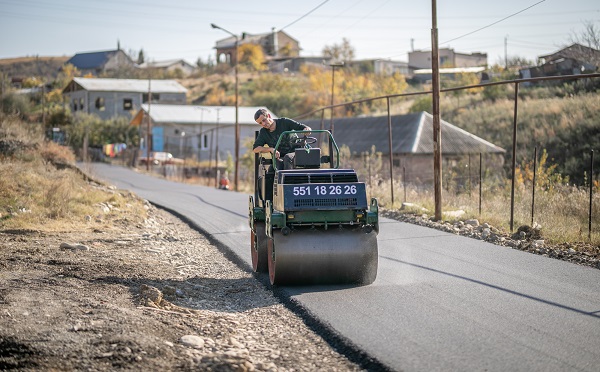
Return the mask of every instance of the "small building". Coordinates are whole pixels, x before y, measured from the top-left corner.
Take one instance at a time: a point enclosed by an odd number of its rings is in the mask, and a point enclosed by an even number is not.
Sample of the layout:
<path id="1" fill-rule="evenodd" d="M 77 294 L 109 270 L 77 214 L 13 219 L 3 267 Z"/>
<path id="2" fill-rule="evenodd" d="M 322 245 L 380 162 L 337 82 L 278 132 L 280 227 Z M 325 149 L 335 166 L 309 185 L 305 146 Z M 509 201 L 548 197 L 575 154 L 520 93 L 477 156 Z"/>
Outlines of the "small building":
<path id="1" fill-rule="evenodd" d="M 65 62 L 65 64 L 70 64 L 77 68 L 84 76 L 90 74 L 96 76 L 106 72 L 130 68 L 132 69 L 138 67 L 125 52 L 120 49 L 116 50 L 102 51 L 94 52 L 78 53 Z"/>
<path id="2" fill-rule="evenodd" d="M 255 44 L 261 46 L 264 54 L 267 59 L 290 58 L 299 56 L 300 51 L 299 42 L 283 31 L 277 31 L 273 30 L 272 32 L 260 34 L 251 34 L 245 33 L 239 38 L 238 45 L 247 44 Z M 235 51 L 236 45 L 236 38 L 232 36 L 218 41 L 217 40 L 215 48 L 217 52 L 216 57 L 217 63 L 227 63 L 233 66 L 236 62 L 236 55 Z"/>
<path id="3" fill-rule="evenodd" d="M 177 70 L 181 72 L 182 76 L 188 76 L 195 72 L 196 69 L 193 65 L 182 59 L 172 59 L 174 60 L 155 61 L 149 62 L 145 62 L 139 65 L 140 68 L 145 69 L 149 69 L 161 71 L 167 73 L 177 73 Z"/>
<path id="4" fill-rule="evenodd" d="M 392 153 L 394 166 L 405 169 L 407 182 L 424 183 L 431 183 L 433 179 L 433 155 L 434 151 L 433 132 L 433 116 L 425 111 L 411 114 L 391 116 L 392 138 Z M 334 120 L 334 138 L 339 147 L 347 145 L 354 156 L 359 156 L 365 152 L 371 152 L 372 146 L 385 157 L 389 157 L 388 122 L 388 116 L 342 118 Z M 504 160 L 505 150 L 485 140 L 442 120 L 441 124 L 442 142 L 442 156 L 445 166 L 453 167 L 470 155 L 484 154 L 494 158 L 486 164 L 491 164 L 501 170 Z M 318 120 L 302 121 L 314 129 L 320 129 L 322 123 Z"/>
<path id="5" fill-rule="evenodd" d="M 541 65 L 562 60 L 569 59 L 581 62 L 582 64 L 586 64 L 594 66 L 597 68 L 600 64 L 600 51 L 577 43 L 573 44 L 548 55 L 543 55 L 538 57 L 538 64 Z"/>
<path id="6" fill-rule="evenodd" d="M 399 61 L 385 60 L 377 59 L 372 61 L 374 68 L 374 72 L 377 74 L 386 75 L 388 76 L 393 74 L 398 73 L 402 75 L 407 76 L 411 74 L 411 69 L 410 71 L 408 62 Z"/>
<path id="7" fill-rule="evenodd" d="M 325 68 L 329 68 L 328 64 L 331 58 L 325 57 L 281 57 L 279 58 L 272 58 L 267 62 L 268 70 L 274 73 L 279 73 L 298 72 L 302 66 L 315 66 Z"/>
<path id="8" fill-rule="evenodd" d="M 543 55 L 538 57 L 538 66 L 527 67 L 519 70 L 520 78 L 530 78 L 550 76 L 572 75 L 576 75 L 588 73 L 595 73 L 600 65 L 600 51 L 578 44 L 573 44 L 551 54 Z"/>
<path id="9" fill-rule="evenodd" d="M 469 54 L 456 52 L 452 49 L 448 48 L 440 48 L 438 52 L 439 58 L 439 63 L 440 67 L 452 67 L 456 68 L 465 67 L 487 67 L 488 63 L 487 58 L 487 53 L 476 52 Z M 417 50 L 409 52 L 409 59 L 408 63 L 411 68 L 418 69 L 432 69 L 432 51 L 425 51 Z"/>
<path id="10" fill-rule="evenodd" d="M 152 137 L 152 151 L 163 151 L 172 153 L 177 158 L 192 158 L 203 161 L 216 158 L 217 152 L 220 160 L 225 160 L 230 153 L 233 157 L 235 153 L 235 107 L 224 106 L 175 105 L 155 104 L 150 105 L 144 104 L 131 121 L 131 125 L 139 125 L 141 133 L 146 133 L 146 127 L 148 123 L 148 112 L 150 112 Z M 238 117 L 240 132 L 240 156 L 246 151 L 243 146 L 245 141 L 254 137 L 254 132 L 260 129 L 254 120 L 254 115 L 257 110 L 264 107 L 238 107 Z M 271 113 L 272 117 L 276 118 L 275 114 Z"/>
<path id="11" fill-rule="evenodd" d="M 441 78 L 446 78 L 449 80 L 454 80 L 457 74 L 473 74 L 479 77 L 481 81 L 483 73 L 486 69 L 485 67 L 463 67 L 461 68 L 440 68 L 439 73 Z M 433 73 L 432 69 L 419 69 L 413 71 L 412 80 L 416 82 L 423 83 L 432 82 Z"/>
<path id="12" fill-rule="evenodd" d="M 174 104 L 186 104 L 187 89 L 174 80 L 113 79 L 103 78 L 84 78 L 76 77 L 61 91 L 73 113 L 80 112 L 98 115 L 102 120 L 122 116 L 129 118 L 141 108 L 142 104 L 148 102 L 150 91 L 152 102 Z"/>

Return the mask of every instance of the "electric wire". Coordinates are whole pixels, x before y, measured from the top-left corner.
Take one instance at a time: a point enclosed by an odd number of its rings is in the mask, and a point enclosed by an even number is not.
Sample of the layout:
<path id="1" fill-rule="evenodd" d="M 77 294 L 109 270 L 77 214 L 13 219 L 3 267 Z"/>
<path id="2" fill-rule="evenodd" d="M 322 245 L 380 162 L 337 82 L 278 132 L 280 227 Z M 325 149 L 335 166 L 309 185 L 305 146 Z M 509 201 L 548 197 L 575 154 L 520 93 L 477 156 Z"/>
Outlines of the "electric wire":
<path id="1" fill-rule="evenodd" d="M 460 36 L 442 43 L 440 44 L 443 45 L 462 38 L 475 33 L 504 21 L 517 15 L 542 3 L 546 1 L 547 0 L 542 0 L 528 7 L 510 15 L 490 24 Z"/>
<path id="2" fill-rule="evenodd" d="M 281 28 L 280 31 L 284 30 L 285 28 L 289 27 L 294 24 L 301 20 L 312 13 L 325 4 L 330 0 L 326 0 L 324 1 L 316 7 L 311 10 L 294 21 L 287 25 Z"/>

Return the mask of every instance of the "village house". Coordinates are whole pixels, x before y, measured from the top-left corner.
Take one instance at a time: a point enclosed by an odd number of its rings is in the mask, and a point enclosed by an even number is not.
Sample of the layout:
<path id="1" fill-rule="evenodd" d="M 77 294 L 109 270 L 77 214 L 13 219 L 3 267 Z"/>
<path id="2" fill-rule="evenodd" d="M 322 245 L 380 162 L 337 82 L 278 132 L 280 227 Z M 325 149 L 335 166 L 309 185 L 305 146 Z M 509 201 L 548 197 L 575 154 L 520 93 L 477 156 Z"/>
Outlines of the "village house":
<path id="1" fill-rule="evenodd" d="M 113 79 L 101 78 L 85 78 L 75 77 L 62 91 L 70 108 L 73 113 L 82 112 L 90 114 L 95 114 L 102 119 L 109 119 L 120 116 L 130 117 L 141 108 L 142 104 L 148 102 L 150 91 L 152 103 L 185 104 L 186 100 L 187 89 L 174 80 Z"/>
<path id="2" fill-rule="evenodd" d="M 439 63 L 440 67 L 451 67 L 455 68 L 474 67 L 487 67 L 488 63 L 487 58 L 487 53 L 476 52 L 469 54 L 456 52 L 450 48 L 440 48 L 438 52 L 439 58 Z M 432 51 L 426 51 L 416 50 L 408 53 L 409 57 L 408 63 L 411 69 L 432 69 Z"/>
<path id="3" fill-rule="evenodd" d="M 138 67 L 127 54 L 119 48 L 120 49 L 115 50 L 92 52 L 82 53 L 78 53 L 65 62 L 65 64 L 70 64 L 77 68 L 83 75 L 99 76 L 103 73 L 125 69 L 130 69 Z"/>
<path id="4" fill-rule="evenodd" d="M 150 111 L 150 123 L 152 135 L 151 151 L 163 151 L 172 153 L 175 157 L 184 158 L 192 157 L 200 161 L 216 159 L 216 153 L 221 161 L 227 159 L 228 154 L 233 155 L 235 151 L 235 107 L 229 106 L 170 105 L 152 103 L 151 105 L 143 104 L 130 123 L 139 126 L 143 139 L 147 133 L 148 117 Z M 240 154 L 246 151 L 243 147 L 245 142 L 254 138 L 254 132 L 260 129 L 254 120 L 254 115 L 257 110 L 264 107 L 245 107 L 238 107 L 238 117 L 240 132 Z M 271 117 L 277 117 L 271 113 Z"/>
<path id="5" fill-rule="evenodd" d="M 411 114 L 391 116 L 392 140 L 392 154 L 394 167 L 404 168 L 406 177 L 405 181 L 413 183 L 431 183 L 433 179 L 433 154 L 434 150 L 433 133 L 433 116 L 425 111 Z M 348 146 L 353 157 L 360 157 L 362 153 L 371 152 L 373 147 L 385 157 L 389 158 L 388 116 L 374 116 L 370 117 L 340 118 L 334 120 L 334 138 L 339 147 Z M 485 155 L 487 159 L 486 164 L 500 172 L 504 161 L 505 150 L 483 139 L 465 131 L 454 125 L 442 120 L 441 124 L 442 142 L 442 159 L 446 168 L 452 168 L 467 160 L 469 156 L 473 156 L 473 164 L 480 154 Z M 321 120 L 302 121 L 314 129 L 322 129 Z"/>
<path id="6" fill-rule="evenodd" d="M 529 67 L 519 70 L 520 78 L 531 78 L 549 76 L 576 75 L 596 72 L 600 64 L 600 51 L 576 43 L 550 54 L 544 55 L 538 57 L 538 66 Z"/>
<path id="7" fill-rule="evenodd" d="M 192 74 L 196 71 L 195 67 L 186 61 L 182 59 L 173 59 L 171 60 L 157 61 L 145 62 L 139 65 L 139 68 L 144 69 L 149 69 L 157 71 L 161 71 L 165 73 L 169 73 L 178 74 L 178 70 L 181 74 L 181 76 L 188 76 Z"/>
<path id="8" fill-rule="evenodd" d="M 267 61 L 274 60 L 278 60 L 298 57 L 300 52 L 299 42 L 283 31 L 277 31 L 273 30 L 272 32 L 260 34 L 252 34 L 244 33 L 238 40 L 238 46 L 244 44 L 252 44 L 259 45 L 262 49 Z M 217 41 L 215 46 L 217 59 L 217 63 L 227 63 L 233 66 L 236 62 L 236 55 L 235 51 L 236 45 L 236 38 L 231 36 Z"/>

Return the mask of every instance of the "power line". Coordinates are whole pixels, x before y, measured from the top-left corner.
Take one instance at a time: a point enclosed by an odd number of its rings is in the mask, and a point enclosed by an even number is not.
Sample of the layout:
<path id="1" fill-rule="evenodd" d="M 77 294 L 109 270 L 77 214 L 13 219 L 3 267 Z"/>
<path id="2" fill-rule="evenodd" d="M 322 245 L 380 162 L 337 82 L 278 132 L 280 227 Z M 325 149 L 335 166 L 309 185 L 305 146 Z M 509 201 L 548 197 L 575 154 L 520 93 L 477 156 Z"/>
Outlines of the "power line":
<path id="1" fill-rule="evenodd" d="M 320 4 L 316 7 L 311 10 L 307 13 L 303 15 L 302 16 L 291 23 L 281 28 L 280 31 L 281 31 L 290 26 L 296 23 L 310 14 L 316 10 L 329 1 L 330 0 L 326 0 Z"/>
<path id="2" fill-rule="evenodd" d="M 499 23 L 505 20 L 513 17 L 517 15 L 546 1 L 547 0 L 542 0 L 528 7 L 508 16 L 490 24 L 468 33 L 447 41 L 440 43 L 441 45 L 446 44 L 477 32 L 490 27 Z"/>

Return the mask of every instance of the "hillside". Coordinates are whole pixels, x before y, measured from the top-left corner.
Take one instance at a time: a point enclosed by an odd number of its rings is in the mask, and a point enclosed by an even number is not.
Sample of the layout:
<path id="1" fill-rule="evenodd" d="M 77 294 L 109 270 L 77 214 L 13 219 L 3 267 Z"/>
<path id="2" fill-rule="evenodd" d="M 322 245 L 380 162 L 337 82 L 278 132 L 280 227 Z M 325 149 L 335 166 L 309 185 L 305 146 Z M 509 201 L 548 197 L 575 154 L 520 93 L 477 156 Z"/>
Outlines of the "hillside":
<path id="1" fill-rule="evenodd" d="M 5 75 L 11 77 L 31 77 L 35 76 L 39 77 L 43 77 L 48 80 L 52 80 L 56 78 L 62 66 L 70 57 L 65 56 L 59 57 L 45 57 L 35 56 L 33 57 L 20 57 L 16 58 L 0 59 L 0 72 Z"/>
<path id="2" fill-rule="evenodd" d="M 527 98 L 519 100 L 517 124 L 517 160 L 520 165 L 523 159 L 533 161 L 534 147 L 538 147 L 538 158 L 544 149 L 548 152 L 549 164 L 557 164 L 557 171 L 577 184 L 584 184 L 585 172 L 589 172 L 590 150 L 595 148 L 597 152 L 600 141 L 600 109 L 600 96 L 596 92 L 561 98 Z M 447 106 L 441 109 L 443 119 L 456 125 L 507 150 L 505 164 L 510 166 L 512 155 L 512 144 L 514 101 L 505 99 L 494 102 L 484 101 L 469 104 L 459 108 Z M 600 163 L 596 157 L 595 170 L 599 167 Z"/>

